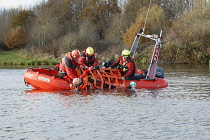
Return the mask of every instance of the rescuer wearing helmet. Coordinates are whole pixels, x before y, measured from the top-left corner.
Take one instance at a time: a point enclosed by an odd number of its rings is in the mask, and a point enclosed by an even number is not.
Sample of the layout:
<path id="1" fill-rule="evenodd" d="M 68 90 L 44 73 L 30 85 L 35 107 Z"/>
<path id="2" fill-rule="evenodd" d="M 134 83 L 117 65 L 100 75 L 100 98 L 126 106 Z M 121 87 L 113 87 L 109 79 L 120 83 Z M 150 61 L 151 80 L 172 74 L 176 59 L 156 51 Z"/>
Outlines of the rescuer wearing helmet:
<path id="1" fill-rule="evenodd" d="M 78 60 L 80 57 L 80 51 L 76 49 L 71 52 L 67 53 L 67 54 L 61 61 L 59 70 L 58 75 L 60 77 L 66 79 L 71 83 L 72 83 L 73 79 L 77 78 L 78 79 L 79 77 L 79 80 L 75 80 L 77 81 L 80 81 L 80 83 L 78 83 L 78 85 L 82 83 L 82 79 L 87 73 L 85 72 L 81 75 L 80 76 L 77 74 L 76 67 L 79 66 Z"/>
<path id="2" fill-rule="evenodd" d="M 95 55 L 94 49 L 92 47 L 88 47 L 88 48 L 81 52 L 81 56 L 79 60 L 79 64 L 83 66 L 81 67 L 88 69 L 88 70 L 92 70 L 93 68 L 94 67 L 98 65 L 98 60 Z"/>
<path id="3" fill-rule="evenodd" d="M 122 76 L 122 80 L 131 79 L 133 79 L 135 74 L 135 64 L 134 60 L 130 55 L 130 51 L 128 50 L 123 50 L 122 53 L 122 55 L 109 67 L 113 68 L 120 65 L 121 73 L 123 77 Z"/>

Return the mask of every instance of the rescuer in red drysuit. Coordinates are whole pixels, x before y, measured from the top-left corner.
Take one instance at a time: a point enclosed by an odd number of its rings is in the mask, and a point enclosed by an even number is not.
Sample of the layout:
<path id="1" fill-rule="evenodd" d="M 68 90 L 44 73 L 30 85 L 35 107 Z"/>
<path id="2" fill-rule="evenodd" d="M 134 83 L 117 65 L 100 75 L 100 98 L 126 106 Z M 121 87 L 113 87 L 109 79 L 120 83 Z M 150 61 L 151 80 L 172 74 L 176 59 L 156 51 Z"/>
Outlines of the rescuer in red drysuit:
<path id="1" fill-rule="evenodd" d="M 74 78 L 80 78 L 81 83 L 82 82 L 82 78 L 84 78 L 88 73 L 88 71 L 82 71 L 84 72 L 80 75 L 78 75 L 78 73 L 76 69 L 80 64 L 78 62 L 79 57 L 80 59 L 80 54 L 79 50 L 73 50 L 73 51 L 68 53 L 61 61 L 59 70 L 58 75 L 58 76 L 68 80 L 71 84 Z"/>
<path id="2" fill-rule="evenodd" d="M 88 48 L 81 52 L 81 57 L 79 59 L 79 64 L 84 68 L 89 70 L 89 71 L 93 69 L 93 67 L 97 66 L 98 64 L 98 60 L 95 55 L 94 50 L 92 47 L 88 47 Z"/>
<path id="3" fill-rule="evenodd" d="M 124 50 L 123 49 L 122 54 L 110 67 L 111 68 L 113 68 L 119 65 L 120 65 L 121 72 L 122 76 L 122 80 L 125 80 L 134 79 L 135 71 L 136 68 L 134 60 L 130 55 L 130 51 L 128 50 Z"/>

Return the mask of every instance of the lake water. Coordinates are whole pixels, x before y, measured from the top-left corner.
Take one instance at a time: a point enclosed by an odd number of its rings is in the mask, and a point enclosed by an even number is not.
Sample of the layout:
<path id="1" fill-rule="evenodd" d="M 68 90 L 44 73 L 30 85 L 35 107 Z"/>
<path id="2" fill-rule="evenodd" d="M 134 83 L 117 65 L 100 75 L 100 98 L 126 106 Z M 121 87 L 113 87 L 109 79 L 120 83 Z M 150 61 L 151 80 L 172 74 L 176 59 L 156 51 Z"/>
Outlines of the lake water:
<path id="1" fill-rule="evenodd" d="M 23 75 L 26 69 L 4 68 L 0 69 L 0 105 L 1 109 L 0 116 L 0 139 L 3 140 L 94 140 L 140 140 L 138 139 L 161 140 L 169 139 L 176 140 L 210 140 L 210 67 L 207 65 L 162 65 L 165 73 L 165 78 L 169 84 L 167 88 L 156 90 L 139 89 L 134 91 L 128 90 L 109 90 L 75 91 L 71 90 L 51 91 L 38 91 L 26 86 L 23 81 Z"/>

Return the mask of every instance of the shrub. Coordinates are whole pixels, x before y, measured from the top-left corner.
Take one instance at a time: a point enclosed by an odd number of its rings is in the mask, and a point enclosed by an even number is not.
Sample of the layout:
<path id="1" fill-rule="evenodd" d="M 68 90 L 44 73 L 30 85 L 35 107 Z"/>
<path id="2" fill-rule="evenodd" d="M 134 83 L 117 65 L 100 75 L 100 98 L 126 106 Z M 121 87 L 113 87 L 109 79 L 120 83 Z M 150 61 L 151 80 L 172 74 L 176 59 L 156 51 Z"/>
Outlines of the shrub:
<path id="1" fill-rule="evenodd" d="M 27 34 L 23 29 L 23 28 L 19 26 L 20 27 L 14 28 L 16 29 L 11 29 L 8 33 L 6 39 L 6 44 L 8 47 L 9 48 L 14 48 L 18 47 L 16 48 L 24 47 L 26 45 L 27 41 Z"/>

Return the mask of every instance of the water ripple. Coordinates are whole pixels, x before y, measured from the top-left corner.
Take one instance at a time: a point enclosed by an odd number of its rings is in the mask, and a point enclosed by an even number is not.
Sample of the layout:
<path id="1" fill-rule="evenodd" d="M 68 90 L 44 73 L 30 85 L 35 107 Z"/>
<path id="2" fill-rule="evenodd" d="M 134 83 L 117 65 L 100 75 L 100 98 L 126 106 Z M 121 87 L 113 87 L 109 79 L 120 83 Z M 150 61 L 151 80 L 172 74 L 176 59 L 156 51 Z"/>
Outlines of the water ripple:
<path id="1" fill-rule="evenodd" d="M 1 118 L 0 139 L 5 140 L 9 139 L 14 140 L 36 139 L 43 140 L 57 140 L 59 139 L 66 140 L 70 139 L 79 140 L 83 139 L 88 140 L 96 139 L 97 140 L 109 139 L 113 140 L 144 139 L 170 139 L 177 140 L 184 139 L 188 140 L 201 139 L 209 139 L 210 125 L 210 77 L 209 70 L 204 67 L 199 71 L 196 67 L 185 67 L 172 66 L 166 67 L 165 78 L 169 83 L 169 87 L 162 89 L 149 89 L 121 90 L 114 89 L 112 90 L 101 90 L 79 91 L 68 90 L 50 91 L 34 90 L 30 87 L 24 85 L 22 77 L 25 70 L 17 69 L 0 69 L 1 78 L 0 82 L 1 88 L 0 100 L 1 108 L 0 116 Z"/>

